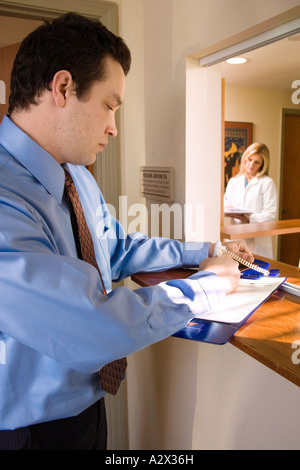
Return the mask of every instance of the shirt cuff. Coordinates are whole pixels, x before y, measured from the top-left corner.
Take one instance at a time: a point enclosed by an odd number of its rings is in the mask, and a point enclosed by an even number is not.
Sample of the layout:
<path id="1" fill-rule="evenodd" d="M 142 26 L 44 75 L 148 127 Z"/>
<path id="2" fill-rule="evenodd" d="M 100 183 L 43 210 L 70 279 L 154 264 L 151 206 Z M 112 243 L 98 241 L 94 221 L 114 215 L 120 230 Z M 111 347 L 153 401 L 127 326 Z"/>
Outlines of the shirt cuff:
<path id="1" fill-rule="evenodd" d="M 179 304 L 183 303 L 187 305 L 192 315 L 191 318 L 204 314 L 219 307 L 223 300 L 225 295 L 224 287 L 221 279 L 214 274 L 209 272 L 200 272 L 186 279 L 174 279 L 160 284 L 168 293 L 173 302 Z"/>
<path id="2" fill-rule="evenodd" d="M 188 267 L 198 267 L 200 263 L 204 259 L 208 257 L 209 248 L 210 244 L 209 242 L 184 242 L 183 245 L 183 256 L 182 260 L 183 266 Z"/>

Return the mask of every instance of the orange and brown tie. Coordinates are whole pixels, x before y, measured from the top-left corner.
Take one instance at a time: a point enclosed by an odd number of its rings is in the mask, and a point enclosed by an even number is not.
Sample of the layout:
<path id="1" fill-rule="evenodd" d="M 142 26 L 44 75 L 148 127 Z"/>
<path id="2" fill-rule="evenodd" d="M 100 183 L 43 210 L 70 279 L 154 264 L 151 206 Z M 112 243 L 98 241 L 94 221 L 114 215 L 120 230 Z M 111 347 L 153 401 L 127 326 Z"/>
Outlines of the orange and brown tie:
<path id="1" fill-rule="evenodd" d="M 70 206 L 71 216 L 74 234 L 77 246 L 78 254 L 79 258 L 80 258 L 94 266 L 98 270 L 104 294 L 107 293 L 99 267 L 96 260 L 92 238 L 84 216 L 80 200 L 70 173 L 65 168 L 65 194 Z M 121 359 L 116 360 L 104 366 L 99 372 L 100 384 L 102 389 L 110 394 L 115 395 L 124 377 L 127 365 L 126 357 Z"/>

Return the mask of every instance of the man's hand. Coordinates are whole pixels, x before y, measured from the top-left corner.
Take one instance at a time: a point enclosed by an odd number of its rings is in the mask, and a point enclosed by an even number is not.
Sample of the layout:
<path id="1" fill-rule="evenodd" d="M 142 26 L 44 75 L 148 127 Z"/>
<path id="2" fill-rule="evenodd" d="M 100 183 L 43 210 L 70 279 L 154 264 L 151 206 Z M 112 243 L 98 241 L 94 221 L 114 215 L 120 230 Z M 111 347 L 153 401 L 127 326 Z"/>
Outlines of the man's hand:
<path id="1" fill-rule="evenodd" d="M 233 253 L 251 263 L 253 263 L 254 259 L 254 258 L 247 245 L 244 241 L 240 240 L 237 241 L 225 242 L 223 244 L 228 250 L 233 252 Z"/>
<path id="2" fill-rule="evenodd" d="M 199 266 L 199 270 L 204 271 L 209 271 L 214 273 L 223 280 L 226 294 L 228 294 L 236 290 L 239 284 L 240 276 L 240 272 L 238 268 L 238 263 L 228 254 L 224 254 L 220 257 L 207 258 L 202 261 Z"/>

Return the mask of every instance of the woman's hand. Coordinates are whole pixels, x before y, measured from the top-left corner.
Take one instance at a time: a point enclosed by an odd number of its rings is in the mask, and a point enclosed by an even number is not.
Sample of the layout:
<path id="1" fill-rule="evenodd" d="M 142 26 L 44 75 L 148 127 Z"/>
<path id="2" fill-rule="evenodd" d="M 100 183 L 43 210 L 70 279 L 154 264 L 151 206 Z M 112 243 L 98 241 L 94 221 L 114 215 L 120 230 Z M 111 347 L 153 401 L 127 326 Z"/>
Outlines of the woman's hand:
<path id="1" fill-rule="evenodd" d="M 243 223 L 249 223 L 250 218 L 249 217 L 249 216 L 245 214 L 241 214 L 229 213 L 231 214 L 226 214 L 227 217 L 231 217 L 239 220 Z"/>

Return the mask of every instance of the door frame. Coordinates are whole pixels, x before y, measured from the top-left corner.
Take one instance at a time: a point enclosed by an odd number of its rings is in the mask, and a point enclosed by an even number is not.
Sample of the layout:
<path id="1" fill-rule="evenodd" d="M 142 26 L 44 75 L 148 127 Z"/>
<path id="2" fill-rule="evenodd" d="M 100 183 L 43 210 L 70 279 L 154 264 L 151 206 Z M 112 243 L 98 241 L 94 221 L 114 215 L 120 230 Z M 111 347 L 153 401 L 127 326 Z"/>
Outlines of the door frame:
<path id="1" fill-rule="evenodd" d="M 84 0 L 72 0 L 72 5 L 70 9 L 70 0 L 23 0 L 21 5 L 19 1 L 13 0 L 6 1 L 0 1 L 0 15 L 15 16 L 25 18 L 38 19 L 42 20 L 46 18 L 51 19 L 55 18 L 69 11 L 74 11 L 91 18 L 99 18 L 108 28 L 116 31 L 117 27 L 117 4 L 103 0 L 90 0 L 87 2 Z"/>
<path id="2" fill-rule="evenodd" d="M 280 175 L 283 175 L 284 169 L 284 155 L 285 133 L 285 119 L 287 115 L 293 115 L 300 116 L 300 109 L 294 108 L 282 108 L 282 115 L 281 138 L 281 146 L 280 169 Z M 278 212 L 278 217 L 281 221 L 282 214 L 282 210 L 283 188 L 283 176 L 280 177 L 279 197 Z M 277 259 L 280 259 L 281 243 L 281 238 L 279 235 L 278 239 L 277 252 Z"/>
<path id="3" fill-rule="evenodd" d="M 300 109 L 292 108 L 283 108 L 282 111 L 282 117 L 281 138 L 281 148 L 280 169 L 280 173 L 282 176 L 284 169 L 284 147 L 285 141 L 284 143 L 285 134 L 284 136 L 285 123 L 285 119 L 286 115 L 296 115 L 300 116 Z M 279 197 L 279 220 L 281 220 L 282 206 L 282 197 L 283 183 L 283 179 L 281 176 L 280 180 Z"/>

